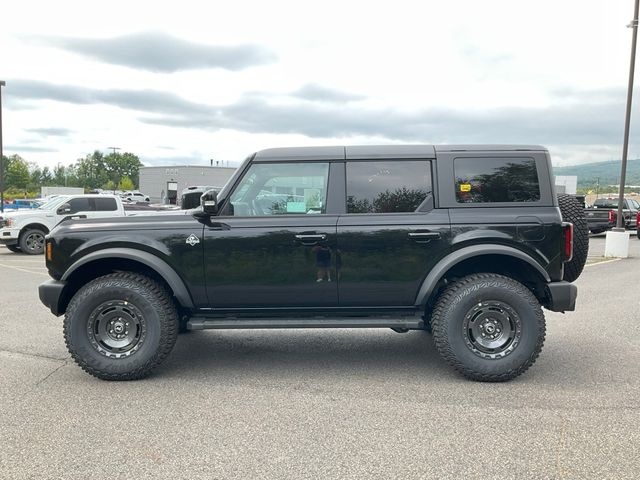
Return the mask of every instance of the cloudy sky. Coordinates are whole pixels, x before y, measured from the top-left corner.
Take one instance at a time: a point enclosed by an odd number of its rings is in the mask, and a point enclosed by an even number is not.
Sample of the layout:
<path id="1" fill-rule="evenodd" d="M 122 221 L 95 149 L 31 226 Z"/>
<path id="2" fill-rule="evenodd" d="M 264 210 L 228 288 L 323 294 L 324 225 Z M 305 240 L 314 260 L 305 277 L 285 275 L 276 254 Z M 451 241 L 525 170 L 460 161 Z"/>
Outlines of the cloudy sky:
<path id="1" fill-rule="evenodd" d="M 630 49 L 633 0 L 560 0 L 356 1 L 153 1 L 55 1 L 3 2 L 0 8 L 0 78 L 8 82 L 2 93 L 5 154 L 17 153 L 42 165 L 68 164 L 96 149 L 118 148 L 136 153 L 147 165 L 206 164 L 211 158 L 236 164 L 254 150 L 276 146 L 411 143 L 518 143 L 548 145 L 555 165 L 568 165 L 620 158 Z M 640 99 L 637 95 L 632 120 L 630 156 L 640 158 Z"/>

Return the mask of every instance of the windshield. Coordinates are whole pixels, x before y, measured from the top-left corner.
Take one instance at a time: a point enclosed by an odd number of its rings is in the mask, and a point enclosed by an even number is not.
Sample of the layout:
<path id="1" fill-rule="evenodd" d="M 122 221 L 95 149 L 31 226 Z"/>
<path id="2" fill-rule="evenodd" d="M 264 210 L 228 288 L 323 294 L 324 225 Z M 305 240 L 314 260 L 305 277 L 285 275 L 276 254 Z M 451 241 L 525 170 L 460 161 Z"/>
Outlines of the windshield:
<path id="1" fill-rule="evenodd" d="M 228 194 L 230 189 L 235 183 L 239 176 L 243 173 L 245 165 L 255 156 L 255 153 L 245 159 L 239 167 L 235 171 L 218 193 L 218 202 L 223 202 L 225 198 Z"/>
<path id="2" fill-rule="evenodd" d="M 69 197 L 57 197 L 45 203 L 39 207 L 38 208 L 38 209 L 47 210 L 52 210 L 56 209 L 59 205 L 63 204 L 68 198 Z"/>

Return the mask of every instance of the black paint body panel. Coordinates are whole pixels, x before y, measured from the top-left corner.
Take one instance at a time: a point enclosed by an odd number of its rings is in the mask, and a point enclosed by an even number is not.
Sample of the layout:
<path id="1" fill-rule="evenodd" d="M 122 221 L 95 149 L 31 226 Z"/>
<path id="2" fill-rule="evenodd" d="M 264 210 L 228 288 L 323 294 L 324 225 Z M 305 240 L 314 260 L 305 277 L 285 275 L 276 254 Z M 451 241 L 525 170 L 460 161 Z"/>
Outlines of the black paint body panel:
<path id="1" fill-rule="evenodd" d="M 425 146 L 329 147 L 266 150 L 249 157 L 218 195 L 219 214 L 206 217 L 193 212 L 93 220 L 64 221 L 47 236 L 54 256 L 46 265 L 56 284 L 42 287 L 43 302 L 58 314 L 64 313 L 64 294 L 78 272 L 91 267 L 93 260 L 112 263 L 136 261 L 165 279 L 181 306 L 194 314 L 236 316 L 329 316 L 422 315 L 427 300 L 445 271 L 457 262 L 488 253 L 501 259 L 518 258 L 531 266 L 548 285 L 562 280 L 563 271 L 561 218 L 556 199 L 548 153 L 540 147 L 505 148 L 439 147 Z M 330 163 L 326 214 L 300 214 L 236 217 L 229 215 L 228 198 L 252 162 L 300 162 L 319 161 Z M 433 174 L 433 199 L 416 213 L 370 214 L 346 214 L 345 162 L 370 159 L 429 159 Z M 491 155 L 534 158 L 540 182 L 540 201 L 515 205 L 457 204 L 454 193 L 453 161 L 463 155 L 479 159 Z M 550 290 L 563 306 L 575 304 L 575 289 L 560 285 Z"/>

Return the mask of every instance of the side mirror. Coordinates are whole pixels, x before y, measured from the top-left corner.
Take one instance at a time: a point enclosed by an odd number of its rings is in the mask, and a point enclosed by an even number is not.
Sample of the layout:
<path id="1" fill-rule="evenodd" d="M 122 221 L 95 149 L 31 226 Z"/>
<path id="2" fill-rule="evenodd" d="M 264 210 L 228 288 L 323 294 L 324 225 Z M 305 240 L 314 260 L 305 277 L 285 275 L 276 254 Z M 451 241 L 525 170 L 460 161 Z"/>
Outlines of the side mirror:
<path id="1" fill-rule="evenodd" d="M 202 210 L 205 214 L 210 215 L 215 215 L 218 213 L 217 196 L 217 191 L 213 190 L 207 190 L 201 197 L 201 202 Z"/>
<path id="2" fill-rule="evenodd" d="M 70 204 L 66 203 L 65 203 L 58 208 L 56 212 L 58 215 L 62 215 L 71 213 L 71 208 Z"/>

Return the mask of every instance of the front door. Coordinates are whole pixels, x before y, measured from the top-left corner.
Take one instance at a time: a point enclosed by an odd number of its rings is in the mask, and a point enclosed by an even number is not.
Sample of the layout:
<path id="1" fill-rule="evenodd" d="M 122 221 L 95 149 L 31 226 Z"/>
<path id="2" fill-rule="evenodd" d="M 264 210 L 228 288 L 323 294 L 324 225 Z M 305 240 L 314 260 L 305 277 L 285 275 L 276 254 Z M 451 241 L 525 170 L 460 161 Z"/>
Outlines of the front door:
<path id="1" fill-rule="evenodd" d="M 290 163 L 253 163 L 239 182 L 218 216 L 212 218 L 213 222 L 205 226 L 204 235 L 205 275 L 210 306 L 219 309 L 240 309 L 294 307 L 326 307 L 337 306 L 336 257 L 336 227 L 338 216 L 327 214 L 327 190 L 329 175 L 329 163 L 296 162 Z"/>

